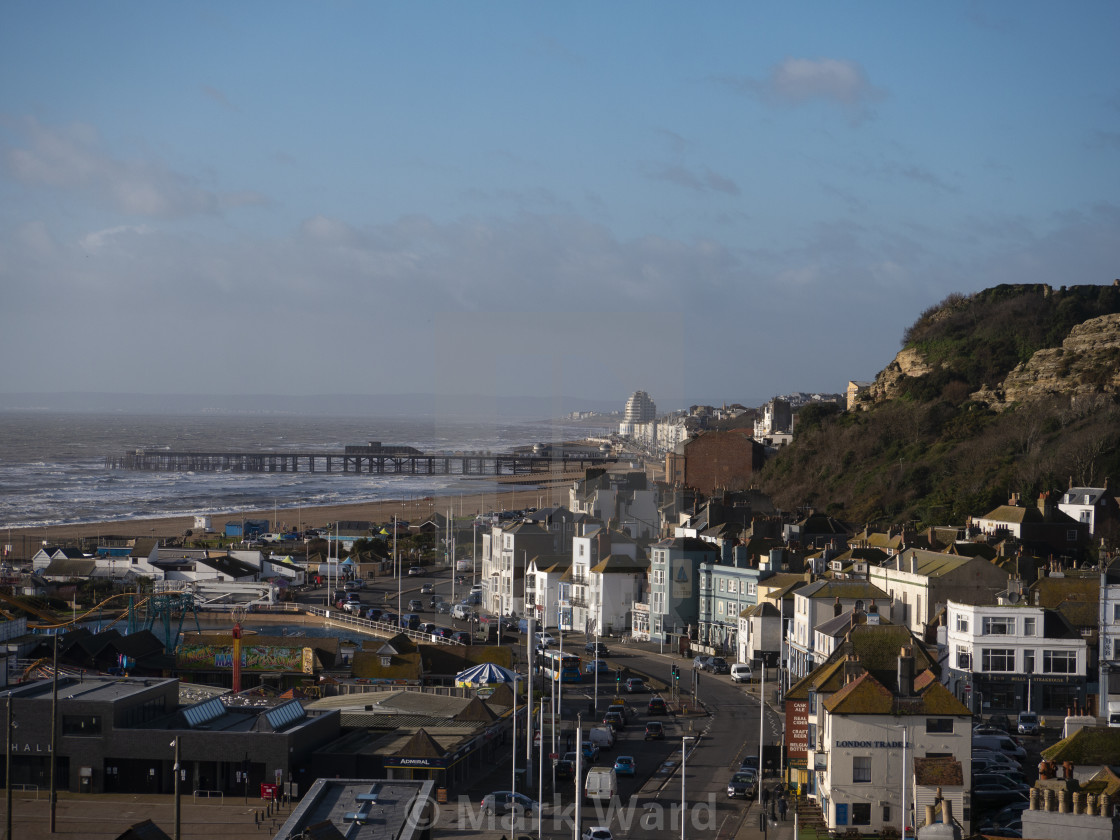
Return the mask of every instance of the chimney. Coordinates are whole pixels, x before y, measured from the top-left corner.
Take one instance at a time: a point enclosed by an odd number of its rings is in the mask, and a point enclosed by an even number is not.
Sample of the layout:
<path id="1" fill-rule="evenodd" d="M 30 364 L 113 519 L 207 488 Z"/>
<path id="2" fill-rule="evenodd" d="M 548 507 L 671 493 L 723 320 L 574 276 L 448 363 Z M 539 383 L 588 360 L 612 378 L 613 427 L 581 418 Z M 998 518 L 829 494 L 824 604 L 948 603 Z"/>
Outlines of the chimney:
<path id="1" fill-rule="evenodd" d="M 898 659 L 898 697 L 903 698 L 912 696 L 913 691 L 915 664 L 911 648 L 907 646 L 901 649 Z"/>
<path id="2" fill-rule="evenodd" d="M 833 607 L 834 617 L 840 616 L 843 611 L 839 596 L 836 596 Z"/>
<path id="3" fill-rule="evenodd" d="M 860 665 L 858 656 L 854 654 L 849 654 L 845 659 L 843 669 L 843 684 L 846 685 L 860 676 L 863 670 Z"/>
<path id="4" fill-rule="evenodd" d="M 1053 505 L 1050 492 L 1049 491 L 1045 491 L 1040 494 L 1038 501 L 1038 507 L 1045 519 L 1049 520 L 1053 514 Z"/>

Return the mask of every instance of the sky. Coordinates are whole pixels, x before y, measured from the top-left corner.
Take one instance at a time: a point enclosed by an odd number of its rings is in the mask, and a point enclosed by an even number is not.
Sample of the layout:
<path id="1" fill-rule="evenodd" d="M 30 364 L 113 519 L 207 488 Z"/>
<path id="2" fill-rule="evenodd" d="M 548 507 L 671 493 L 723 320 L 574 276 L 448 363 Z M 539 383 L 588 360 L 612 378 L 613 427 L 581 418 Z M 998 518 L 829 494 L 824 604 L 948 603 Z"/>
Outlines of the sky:
<path id="1" fill-rule="evenodd" d="M 894 358 L 906 327 L 943 298 L 1004 283 L 1109 284 L 1120 273 L 1120 5 L 1112 1 L 1048 2 L 568 2 L 87 2 L 6 0 L 0 17 L 0 394 L 87 392 L 163 394 L 468 394 L 624 400 L 641 388 L 664 410 L 695 404 L 756 404 L 793 391 L 843 392 L 849 379 L 870 380 Z"/>

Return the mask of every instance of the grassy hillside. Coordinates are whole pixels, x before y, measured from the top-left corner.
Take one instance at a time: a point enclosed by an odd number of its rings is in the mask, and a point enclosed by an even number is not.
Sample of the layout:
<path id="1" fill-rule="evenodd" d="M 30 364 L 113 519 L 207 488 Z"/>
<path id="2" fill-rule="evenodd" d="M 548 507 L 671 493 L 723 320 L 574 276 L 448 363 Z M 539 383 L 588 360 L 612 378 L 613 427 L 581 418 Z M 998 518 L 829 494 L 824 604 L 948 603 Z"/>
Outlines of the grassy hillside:
<path id="1" fill-rule="evenodd" d="M 768 462 L 759 479 L 762 486 L 782 509 L 810 505 L 858 524 L 912 521 L 920 525 L 958 523 L 1005 502 L 1012 491 L 1031 499 L 1043 490 L 1064 489 L 1070 483 L 1095 486 L 1120 475 L 1120 406 L 1111 394 L 1072 404 L 1061 398 L 1017 406 L 1000 413 L 968 397 L 984 385 L 997 386 L 1011 369 L 1042 348 L 1059 346 L 1073 326 L 1091 317 L 1120 311 L 1120 287 L 1080 287 L 1048 295 L 1044 286 L 1000 286 L 967 298 L 954 296 L 922 314 L 904 336 L 904 346 L 919 350 L 934 367 L 931 373 L 899 382 L 896 396 L 864 411 L 844 413 L 819 406 L 800 416 L 795 442 Z"/>

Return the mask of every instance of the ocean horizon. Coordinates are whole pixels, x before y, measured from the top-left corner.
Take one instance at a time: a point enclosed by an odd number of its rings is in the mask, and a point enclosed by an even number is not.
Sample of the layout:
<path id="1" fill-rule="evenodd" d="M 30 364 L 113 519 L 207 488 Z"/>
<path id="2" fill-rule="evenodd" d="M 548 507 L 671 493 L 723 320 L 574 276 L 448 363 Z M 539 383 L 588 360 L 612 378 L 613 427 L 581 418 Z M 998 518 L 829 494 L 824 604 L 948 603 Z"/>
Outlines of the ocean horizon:
<path id="1" fill-rule="evenodd" d="M 200 515 L 217 516 L 274 508 L 280 510 L 426 496 L 452 496 L 500 489 L 496 482 L 453 476 L 393 476 L 290 473 L 145 472 L 107 469 L 105 459 L 135 449 L 152 449 L 262 452 L 303 451 L 342 451 L 345 446 L 376 441 L 386 445 L 408 445 L 425 452 L 499 453 L 540 442 L 557 442 L 605 433 L 610 429 L 554 420 L 490 422 L 435 415 L 412 417 L 183 414 L 87 413 L 66 411 L 0 411 L 0 528 L 29 528 L 108 521 Z"/>

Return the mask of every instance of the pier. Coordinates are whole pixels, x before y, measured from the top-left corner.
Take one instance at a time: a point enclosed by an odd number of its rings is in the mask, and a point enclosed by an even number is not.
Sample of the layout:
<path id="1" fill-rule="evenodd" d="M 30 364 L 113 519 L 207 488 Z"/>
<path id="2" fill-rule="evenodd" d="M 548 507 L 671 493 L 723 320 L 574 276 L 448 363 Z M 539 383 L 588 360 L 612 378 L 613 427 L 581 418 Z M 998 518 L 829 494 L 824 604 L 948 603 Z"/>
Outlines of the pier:
<path id="1" fill-rule="evenodd" d="M 520 454 L 398 454 L 382 451 L 349 451 L 358 447 L 348 447 L 346 452 L 207 452 L 140 450 L 105 458 L 105 468 L 160 472 L 321 473 L 347 475 L 460 475 L 468 477 L 509 476 L 543 474 L 558 470 L 582 470 L 615 462 L 615 457 L 567 454 L 563 457 Z"/>

